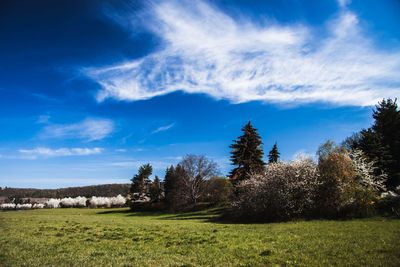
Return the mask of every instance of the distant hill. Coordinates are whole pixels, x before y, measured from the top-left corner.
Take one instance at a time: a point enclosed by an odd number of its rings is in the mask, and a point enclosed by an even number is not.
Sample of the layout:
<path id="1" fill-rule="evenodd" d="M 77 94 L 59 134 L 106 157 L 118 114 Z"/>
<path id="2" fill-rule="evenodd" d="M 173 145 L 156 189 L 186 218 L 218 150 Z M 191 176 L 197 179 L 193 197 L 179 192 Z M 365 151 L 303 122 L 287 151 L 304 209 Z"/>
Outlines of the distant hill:
<path id="1" fill-rule="evenodd" d="M 0 189 L 0 197 L 31 198 L 57 198 L 72 197 L 83 196 L 87 197 L 98 196 L 111 197 L 120 194 L 124 196 L 128 194 L 130 189 L 130 184 L 106 184 L 104 185 L 98 185 L 79 187 L 72 187 L 56 189 L 48 189 L 14 188 L 10 188 L 6 187 Z"/>

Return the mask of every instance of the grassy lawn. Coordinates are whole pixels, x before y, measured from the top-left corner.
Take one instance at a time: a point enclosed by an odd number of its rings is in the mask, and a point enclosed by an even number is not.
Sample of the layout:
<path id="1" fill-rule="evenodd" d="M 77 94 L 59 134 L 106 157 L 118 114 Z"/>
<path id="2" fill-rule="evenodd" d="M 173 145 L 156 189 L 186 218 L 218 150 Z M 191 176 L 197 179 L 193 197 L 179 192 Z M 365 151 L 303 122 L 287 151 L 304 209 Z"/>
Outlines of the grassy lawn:
<path id="1" fill-rule="evenodd" d="M 58 209 L 52 210 L 9 211 L 0 213 L 0 266 L 42 266 L 46 265 L 81 266 L 129 265 L 134 266 L 232 266 L 290 265 L 317 266 L 333 265 L 364 266 L 400 266 L 400 220 L 380 217 L 345 221 L 335 221 L 321 220 L 315 221 L 260 224 L 233 224 L 209 222 L 209 218 L 216 215 L 213 210 L 183 214 L 130 213 L 127 209 Z"/>

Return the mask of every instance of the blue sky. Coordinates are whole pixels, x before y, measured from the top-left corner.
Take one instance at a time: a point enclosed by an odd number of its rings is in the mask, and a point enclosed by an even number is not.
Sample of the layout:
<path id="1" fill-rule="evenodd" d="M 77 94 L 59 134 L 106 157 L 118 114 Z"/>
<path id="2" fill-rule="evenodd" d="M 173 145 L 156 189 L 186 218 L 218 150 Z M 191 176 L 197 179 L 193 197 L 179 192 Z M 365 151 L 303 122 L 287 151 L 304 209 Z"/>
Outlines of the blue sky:
<path id="1" fill-rule="evenodd" d="M 0 186 L 50 188 L 110 183 L 128 183 L 140 165 L 148 162 L 153 165 L 155 174 L 163 177 L 167 166 L 175 164 L 186 154 L 202 154 L 218 162 L 222 174 L 227 174 L 232 167 L 229 161 L 229 146 L 241 133 L 240 128 L 251 119 L 263 139 L 266 155 L 276 141 L 283 160 L 292 160 L 297 153 L 314 154 L 318 146 L 329 138 L 339 142 L 354 132 L 370 126 L 373 105 L 383 98 L 400 96 L 400 0 L 371 1 L 353 0 L 299 1 L 295 0 L 245 1 L 18 1 L 5 0 L 0 5 Z"/>

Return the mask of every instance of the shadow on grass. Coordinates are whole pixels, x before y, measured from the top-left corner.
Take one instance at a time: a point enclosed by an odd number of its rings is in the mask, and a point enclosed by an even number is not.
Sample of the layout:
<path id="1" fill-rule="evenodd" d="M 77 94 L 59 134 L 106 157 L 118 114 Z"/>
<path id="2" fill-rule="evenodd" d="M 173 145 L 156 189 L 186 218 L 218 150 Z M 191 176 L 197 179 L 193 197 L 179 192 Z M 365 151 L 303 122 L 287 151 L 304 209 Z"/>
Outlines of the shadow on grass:
<path id="1" fill-rule="evenodd" d="M 153 220 L 201 220 L 204 222 L 219 222 L 222 215 L 225 209 L 226 208 L 217 207 L 219 208 L 214 208 L 202 210 L 190 211 L 178 213 L 173 213 L 166 211 L 133 211 L 129 209 L 124 209 L 108 210 L 97 212 L 96 215 L 116 215 L 120 214 L 125 216 L 140 217 L 154 217 Z"/>
<path id="2" fill-rule="evenodd" d="M 129 208 L 112 210 L 108 210 L 97 212 L 96 215 L 120 214 L 124 216 L 135 217 L 152 217 L 151 220 L 177 220 L 182 221 L 184 220 L 189 221 L 191 220 L 199 222 L 204 222 L 220 224 L 264 224 L 282 222 L 305 221 L 303 220 L 273 221 L 269 221 L 258 219 L 249 220 L 249 218 L 235 219 L 228 217 L 224 214 L 226 210 L 226 206 L 217 206 L 203 205 L 201 206 L 196 206 L 191 210 L 184 212 L 177 213 L 173 213 L 168 211 L 133 211 Z"/>
<path id="3" fill-rule="evenodd" d="M 218 208 L 216 209 L 199 211 L 173 214 L 170 213 L 169 216 L 163 217 L 159 219 L 168 220 L 204 220 L 211 221 L 217 217 L 219 217 L 223 214 L 224 208 Z"/>
<path id="4" fill-rule="evenodd" d="M 112 214 L 117 215 L 115 214 L 120 214 L 128 216 L 140 216 L 144 217 L 157 216 L 165 215 L 170 213 L 165 212 L 161 211 L 133 211 L 129 209 L 122 209 L 124 210 L 118 209 L 120 210 L 110 210 L 98 212 L 97 211 L 96 215 L 101 215 Z"/>
<path id="5" fill-rule="evenodd" d="M 132 213 L 132 211 L 128 209 L 124 209 L 124 210 L 119 209 L 117 210 L 110 210 L 98 212 L 96 213 L 97 215 L 106 214 L 123 214 Z"/>
<path id="6" fill-rule="evenodd" d="M 120 214 L 124 216 L 137 217 L 152 217 L 151 220 L 163 220 L 192 221 L 208 223 L 223 224 L 263 224 L 284 223 L 308 221 L 324 221 L 328 222 L 332 221 L 341 222 L 357 219 L 362 220 L 376 220 L 376 217 L 358 218 L 322 218 L 302 219 L 298 219 L 279 221 L 254 220 L 244 219 L 233 219 L 224 215 L 225 207 L 214 207 L 208 209 L 183 212 L 179 213 L 173 213 L 166 211 L 133 211 L 128 208 L 122 209 L 100 211 L 95 214 L 97 215 Z M 398 219 L 398 217 L 390 216 L 384 216 L 378 217 L 385 220 Z"/>

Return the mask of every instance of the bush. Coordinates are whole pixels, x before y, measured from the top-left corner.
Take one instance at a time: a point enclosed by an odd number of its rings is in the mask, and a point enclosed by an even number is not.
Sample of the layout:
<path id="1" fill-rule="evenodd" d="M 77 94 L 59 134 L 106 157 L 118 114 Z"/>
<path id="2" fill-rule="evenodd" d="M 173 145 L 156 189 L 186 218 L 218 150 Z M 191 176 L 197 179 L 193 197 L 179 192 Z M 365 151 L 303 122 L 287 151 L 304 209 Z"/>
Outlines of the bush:
<path id="1" fill-rule="evenodd" d="M 111 205 L 117 207 L 121 207 L 125 205 L 126 203 L 126 198 L 121 195 L 119 195 L 115 197 L 111 197 Z"/>
<path id="2" fill-rule="evenodd" d="M 42 209 L 46 206 L 43 204 L 39 203 L 35 203 L 32 208 L 35 209 Z"/>
<path id="3" fill-rule="evenodd" d="M 17 210 L 25 210 L 30 209 L 32 208 L 32 204 L 28 203 L 26 204 L 17 204 L 16 207 Z"/>
<path id="4" fill-rule="evenodd" d="M 86 207 L 87 198 L 85 197 L 81 197 L 79 196 L 75 198 L 69 198 L 71 197 L 61 199 L 60 203 L 61 207 L 67 208 L 74 207 Z"/>
<path id="5" fill-rule="evenodd" d="M 50 208 L 59 208 L 61 200 L 60 199 L 56 199 L 52 198 L 48 200 L 46 204 L 47 207 Z"/>
<path id="6" fill-rule="evenodd" d="M 92 197 L 89 202 L 90 202 L 90 206 L 93 208 L 102 207 L 121 207 L 125 205 L 126 203 L 126 199 L 121 195 L 117 195 L 119 196 L 108 198 L 110 197 L 100 197 L 92 196 Z"/>
<path id="7" fill-rule="evenodd" d="M 317 202 L 319 203 L 318 208 L 320 217 L 362 217 L 374 215 L 376 211 L 376 203 L 379 197 L 379 192 L 384 191 L 385 187 L 386 175 L 382 174 L 376 175 L 376 169 L 373 162 L 368 162 L 363 156 L 361 151 L 356 150 L 350 153 L 346 151 L 334 152 L 329 154 L 319 160 L 318 168 L 320 173 L 319 179 L 320 183 Z"/>
<path id="8" fill-rule="evenodd" d="M 218 203 L 221 202 L 227 202 L 231 200 L 233 196 L 233 186 L 231 182 L 227 179 L 223 177 L 214 177 L 209 180 L 206 180 L 202 194 L 201 201 L 206 202 Z"/>
<path id="9" fill-rule="evenodd" d="M 354 198 L 354 180 L 356 173 L 350 157 L 344 153 L 338 153 L 334 152 L 319 160 L 318 169 L 320 174 L 319 178 L 320 184 L 318 192 L 318 199 L 317 199 L 319 215 L 323 217 L 336 217 L 339 215 L 339 211 L 344 207 L 352 203 Z"/>
<path id="10" fill-rule="evenodd" d="M 160 211 L 164 211 L 168 209 L 168 207 L 167 203 L 161 201 L 159 202 L 153 202 L 147 201 L 149 202 L 130 202 L 130 206 L 131 210 L 136 212 L 139 211 L 156 212 Z"/>
<path id="11" fill-rule="evenodd" d="M 394 192 L 392 191 L 385 192 L 381 194 L 378 203 L 379 210 L 383 213 L 387 215 L 393 215 L 397 217 L 400 217 L 400 186 L 397 186 Z"/>
<path id="12" fill-rule="evenodd" d="M 264 173 L 250 175 L 250 179 L 240 182 L 237 187 L 237 197 L 230 210 L 230 215 L 237 218 L 243 218 L 255 220 L 286 220 L 311 216 L 315 210 L 315 196 L 319 185 L 318 180 L 318 173 L 315 165 L 310 159 L 300 159 L 292 162 L 282 162 L 269 164 Z"/>
<path id="13" fill-rule="evenodd" d="M 4 203 L 0 205 L 0 209 L 5 210 L 14 210 L 16 208 L 16 204 L 12 203 Z"/>

